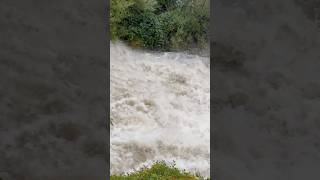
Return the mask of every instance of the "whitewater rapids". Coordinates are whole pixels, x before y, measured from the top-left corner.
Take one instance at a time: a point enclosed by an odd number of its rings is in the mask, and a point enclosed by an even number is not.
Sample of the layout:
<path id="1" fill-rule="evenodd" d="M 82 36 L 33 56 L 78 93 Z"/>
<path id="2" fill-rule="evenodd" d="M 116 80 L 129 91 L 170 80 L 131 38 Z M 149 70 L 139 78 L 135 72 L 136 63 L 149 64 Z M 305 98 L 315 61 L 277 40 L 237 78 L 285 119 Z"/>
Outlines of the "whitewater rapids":
<path id="1" fill-rule="evenodd" d="M 111 174 L 131 172 L 145 165 L 148 166 L 157 160 L 164 160 L 169 163 L 175 162 L 176 166 L 180 169 L 185 169 L 192 172 L 198 172 L 204 176 L 209 176 L 210 172 L 210 77 L 209 58 L 183 53 L 156 53 L 134 50 L 120 43 L 111 43 L 110 51 L 111 69 L 110 96 L 111 100 L 111 138 L 110 140 Z"/>

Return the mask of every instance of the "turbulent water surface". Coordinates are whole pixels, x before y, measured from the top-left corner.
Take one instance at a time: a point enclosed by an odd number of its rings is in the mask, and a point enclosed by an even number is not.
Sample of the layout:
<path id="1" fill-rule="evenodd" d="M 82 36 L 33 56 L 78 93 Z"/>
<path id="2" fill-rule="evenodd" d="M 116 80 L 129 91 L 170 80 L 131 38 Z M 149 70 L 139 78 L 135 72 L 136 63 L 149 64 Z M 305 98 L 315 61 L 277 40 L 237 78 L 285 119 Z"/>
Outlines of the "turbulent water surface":
<path id="1" fill-rule="evenodd" d="M 209 176 L 210 146 L 210 81 L 209 58 L 181 53 L 152 53 L 133 50 L 119 43 L 111 43 L 111 127 L 111 173 L 115 173 L 130 172 L 144 165 L 148 165 L 157 160 L 164 160 L 170 163 L 175 162 L 178 168 L 185 169 L 194 172 L 199 172 L 205 176 Z"/>

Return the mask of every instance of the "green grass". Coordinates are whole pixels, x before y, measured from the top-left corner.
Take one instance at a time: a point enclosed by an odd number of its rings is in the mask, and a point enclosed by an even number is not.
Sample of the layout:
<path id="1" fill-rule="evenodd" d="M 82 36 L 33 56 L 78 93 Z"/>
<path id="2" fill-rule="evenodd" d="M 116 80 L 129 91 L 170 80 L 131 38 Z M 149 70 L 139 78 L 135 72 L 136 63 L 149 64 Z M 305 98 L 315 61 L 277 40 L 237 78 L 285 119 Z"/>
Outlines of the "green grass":
<path id="1" fill-rule="evenodd" d="M 206 179 L 197 174 L 193 174 L 185 171 L 184 170 L 180 170 L 173 165 L 168 165 L 164 162 L 163 161 L 159 161 L 155 163 L 149 168 L 145 167 L 135 172 L 130 174 L 116 175 L 112 175 L 109 180 L 203 180 Z"/>

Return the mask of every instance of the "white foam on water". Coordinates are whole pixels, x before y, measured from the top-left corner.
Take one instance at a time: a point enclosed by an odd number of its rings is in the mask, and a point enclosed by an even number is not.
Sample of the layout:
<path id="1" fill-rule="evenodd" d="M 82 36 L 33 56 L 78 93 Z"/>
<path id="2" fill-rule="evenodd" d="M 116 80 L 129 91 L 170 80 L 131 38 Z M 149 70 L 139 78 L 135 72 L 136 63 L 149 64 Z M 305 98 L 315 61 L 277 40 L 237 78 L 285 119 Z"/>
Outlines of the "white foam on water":
<path id="1" fill-rule="evenodd" d="M 144 165 L 150 165 L 157 160 L 164 160 L 169 163 L 175 162 L 177 167 L 183 169 L 193 172 L 199 172 L 204 176 L 209 176 L 210 172 L 210 79 L 209 58 L 183 53 L 158 53 L 146 52 L 139 50 L 134 50 L 120 43 L 111 43 L 110 51 L 111 69 L 110 95 L 111 101 L 111 144 L 110 150 L 111 162 L 111 174 L 118 173 L 130 172 Z"/>

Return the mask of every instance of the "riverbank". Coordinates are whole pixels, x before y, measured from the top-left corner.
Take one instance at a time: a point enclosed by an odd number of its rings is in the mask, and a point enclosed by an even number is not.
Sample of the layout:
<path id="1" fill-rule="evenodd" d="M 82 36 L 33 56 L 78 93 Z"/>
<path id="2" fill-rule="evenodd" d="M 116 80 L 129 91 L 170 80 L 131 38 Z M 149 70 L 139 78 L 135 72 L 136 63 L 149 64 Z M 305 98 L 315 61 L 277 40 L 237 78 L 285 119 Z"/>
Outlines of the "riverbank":
<path id="1" fill-rule="evenodd" d="M 184 170 L 181 170 L 175 167 L 175 165 L 167 165 L 165 162 L 161 161 L 157 161 L 159 162 L 155 162 L 152 166 L 148 168 L 148 167 L 143 168 L 132 173 L 121 175 L 112 175 L 109 180 L 122 180 L 143 179 L 147 179 L 145 180 L 154 179 L 173 179 L 194 180 L 209 180 L 209 178 L 205 178 L 198 174 L 193 174 Z"/>

